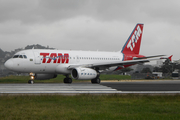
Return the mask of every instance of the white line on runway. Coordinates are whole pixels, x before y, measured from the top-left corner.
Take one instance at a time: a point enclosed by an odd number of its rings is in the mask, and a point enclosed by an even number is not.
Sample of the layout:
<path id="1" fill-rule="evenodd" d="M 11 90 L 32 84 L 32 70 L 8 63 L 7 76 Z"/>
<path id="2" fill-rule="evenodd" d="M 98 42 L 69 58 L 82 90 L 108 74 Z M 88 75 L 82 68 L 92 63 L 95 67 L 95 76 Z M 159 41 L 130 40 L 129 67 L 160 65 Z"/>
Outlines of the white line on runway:
<path id="1" fill-rule="evenodd" d="M 118 91 L 109 87 L 97 84 L 93 84 L 82 83 L 78 84 L 0 84 L 0 92 L 1 94 L 6 93 L 39 93 L 118 93 L 121 91 Z"/>
<path id="2" fill-rule="evenodd" d="M 180 94 L 180 91 L 118 91 L 109 87 L 97 84 L 85 83 L 71 84 L 67 84 L 60 83 L 56 84 L 0 84 L 0 94 L 112 94 L 116 93 L 121 94 Z"/>

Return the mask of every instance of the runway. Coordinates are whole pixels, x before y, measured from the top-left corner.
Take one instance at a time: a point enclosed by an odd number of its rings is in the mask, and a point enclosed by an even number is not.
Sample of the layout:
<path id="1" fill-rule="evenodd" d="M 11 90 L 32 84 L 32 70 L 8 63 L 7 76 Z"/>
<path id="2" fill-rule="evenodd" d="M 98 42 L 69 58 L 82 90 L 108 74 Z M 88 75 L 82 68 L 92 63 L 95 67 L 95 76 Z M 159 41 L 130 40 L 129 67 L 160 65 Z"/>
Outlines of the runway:
<path id="1" fill-rule="evenodd" d="M 101 83 L 101 85 L 108 86 L 108 87 L 112 87 L 113 89 L 117 89 L 119 91 L 180 91 L 180 80 L 162 80 L 156 81 L 150 80 L 152 81 L 144 81 L 128 82 L 105 82 Z"/>
<path id="2" fill-rule="evenodd" d="M 0 84 L 0 94 L 48 94 L 63 94 L 67 95 L 76 94 L 134 94 L 132 93 L 139 94 L 180 94 L 180 80 L 167 80 L 163 81 L 145 81 L 125 82 L 103 82 L 100 84 L 92 84 L 88 82 L 86 83 L 74 83 L 70 84 L 58 83 L 45 83 L 27 84 Z"/>
<path id="3" fill-rule="evenodd" d="M 97 84 L 85 83 L 74 83 L 70 84 L 58 83 L 48 84 L 45 83 L 41 84 L 0 84 L 0 92 L 1 94 L 8 93 L 25 94 L 41 94 L 45 93 L 63 94 L 70 94 L 87 93 L 118 93 L 120 92 L 115 89 L 113 89 L 110 87 L 105 86 Z"/>

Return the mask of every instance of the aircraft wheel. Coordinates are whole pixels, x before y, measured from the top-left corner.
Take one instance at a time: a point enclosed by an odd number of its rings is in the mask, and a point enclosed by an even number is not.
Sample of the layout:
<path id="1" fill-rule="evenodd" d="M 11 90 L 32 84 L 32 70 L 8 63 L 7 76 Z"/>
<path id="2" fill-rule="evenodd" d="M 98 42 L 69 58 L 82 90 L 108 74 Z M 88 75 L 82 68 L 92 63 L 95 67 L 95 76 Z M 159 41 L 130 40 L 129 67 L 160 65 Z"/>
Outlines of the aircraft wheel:
<path id="1" fill-rule="evenodd" d="M 28 83 L 31 84 L 31 80 L 29 80 Z"/>
<path id="2" fill-rule="evenodd" d="M 31 80 L 31 84 L 34 84 L 34 82 L 35 81 Z"/>
<path id="3" fill-rule="evenodd" d="M 93 79 L 92 78 L 91 83 L 95 83 L 95 79 Z"/>
<path id="4" fill-rule="evenodd" d="M 97 84 L 100 84 L 101 81 L 100 78 L 97 78 L 96 81 Z"/>
<path id="5" fill-rule="evenodd" d="M 64 78 L 64 83 L 67 83 L 67 78 Z"/>
<path id="6" fill-rule="evenodd" d="M 68 78 L 68 83 L 72 83 L 72 79 L 70 78 Z"/>
<path id="7" fill-rule="evenodd" d="M 33 84 L 35 82 L 33 80 L 29 80 L 28 82 L 29 84 Z"/>
<path id="8" fill-rule="evenodd" d="M 96 79 L 92 79 L 91 82 L 91 83 L 96 84 L 100 84 L 101 81 L 100 78 L 94 78 Z"/>
<path id="9" fill-rule="evenodd" d="M 72 79 L 70 78 L 64 78 L 64 83 L 72 83 Z"/>
<path id="10" fill-rule="evenodd" d="M 91 82 L 93 84 L 97 83 L 96 82 L 96 79 L 92 79 Z"/>

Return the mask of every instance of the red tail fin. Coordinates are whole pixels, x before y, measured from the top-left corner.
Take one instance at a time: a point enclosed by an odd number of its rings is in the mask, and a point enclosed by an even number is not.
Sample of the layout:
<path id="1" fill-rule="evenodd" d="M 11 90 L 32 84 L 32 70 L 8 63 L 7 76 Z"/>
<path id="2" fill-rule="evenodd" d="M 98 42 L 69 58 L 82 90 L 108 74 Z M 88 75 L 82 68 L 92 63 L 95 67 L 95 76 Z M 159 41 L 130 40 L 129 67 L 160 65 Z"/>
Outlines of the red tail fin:
<path id="1" fill-rule="evenodd" d="M 122 53 L 127 54 L 139 54 L 141 41 L 143 30 L 143 24 L 137 24 L 129 37 L 124 46 L 122 50 Z"/>

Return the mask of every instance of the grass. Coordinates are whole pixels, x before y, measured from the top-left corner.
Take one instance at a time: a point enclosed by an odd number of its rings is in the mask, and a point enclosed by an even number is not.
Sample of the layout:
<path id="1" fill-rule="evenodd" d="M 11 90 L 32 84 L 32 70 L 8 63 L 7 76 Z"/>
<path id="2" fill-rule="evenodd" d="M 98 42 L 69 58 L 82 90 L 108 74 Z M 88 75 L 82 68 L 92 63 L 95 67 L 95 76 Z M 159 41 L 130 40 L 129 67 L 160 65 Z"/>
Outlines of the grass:
<path id="1" fill-rule="evenodd" d="M 104 74 L 100 75 L 100 79 L 103 80 L 131 80 L 131 76 L 127 75 L 102 75 Z"/>
<path id="2" fill-rule="evenodd" d="M 113 95 L 102 95 L 98 96 L 96 95 L 92 95 L 84 94 L 86 95 L 66 96 L 56 95 L 52 96 L 52 95 L 28 96 L 0 96 L 0 119 L 4 119 L 9 120 L 7 119 L 20 120 L 28 119 L 45 120 L 60 120 L 58 119 L 65 120 L 90 120 L 94 119 L 103 120 L 111 120 L 109 119 L 117 120 L 121 119 L 122 120 L 163 120 L 180 120 L 180 113 L 179 115 L 180 108 L 180 95 L 170 96 L 156 96 L 120 95 L 115 94 Z"/>
<path id="3" fill-rule="evenodd" d="M 8 77 L 4 77 L 0 78 L 0 83 L 27 83 L 27 81 L 31 78 L 28 76 L 6 76 Z M 125 75 L 103 75 L 103 73 L 100 77 L 101 80 L 118 80 L 131 79 L 131 76 Z M 35 83 L 63 83 L 63 79 L 66 77 L 62 75 L 58 75 L 56 78 L 48 80 L 35 80 Z M 89 81 L 90 83 L 90 80 L 73 80 L 73 82 L 87 82 Z"/>
<path id="4" fill-rule="evenodd" d="M 31 120 L 60 120 L 58 119 L 65 120 L 90 120 L 94 119 L 103 120 L 120 120 L 118 119 L 125 120 L 156 120 L 180 120 L 180 115 L 179 113 L 180 109 L 180 95 L 168 96 L 157 96 L 135 95 L 130 94 L 128 95 L 120 95 L 116 94 L 110 95 L 95 95 L 85 94 L 73 96 L 51 95 L 37 95 L 33 96 L 29 95 L 16 95 L 12 96 L 8 95 L 0 95 L 0 119 L 11 120 L 22 120 L 26 119 Z M 29 80 L 29 76 L 7 76 L 9 77 L 0 78 L 0 83 L 25 83 Z M 130 76 L 108 75 L 101 75 L 101 80 L 113 80 L 130 79 Z M 63 82 L 64 76 L 58 74 L 58 77 L 54 79 L 40 81 L 36 80 L 35 82 L 53 82 L 57 83 L 59 82 Z M 73 80 L 74 83 L 77 80 Z"/>

